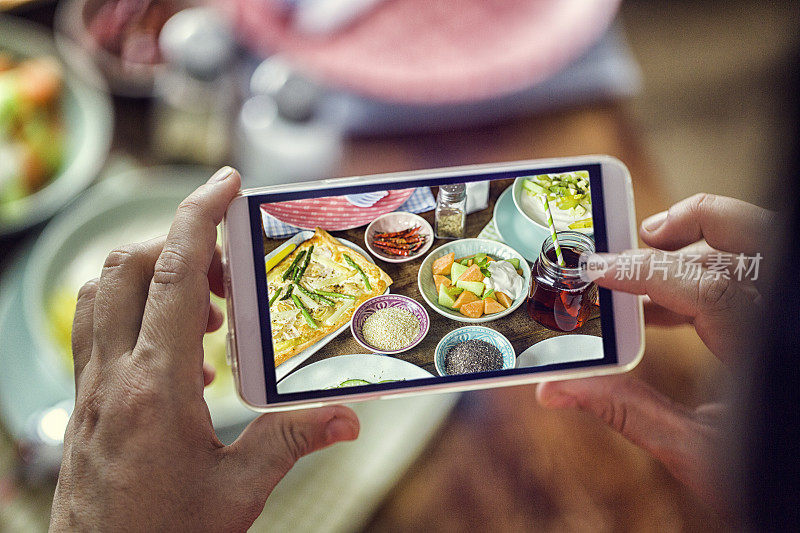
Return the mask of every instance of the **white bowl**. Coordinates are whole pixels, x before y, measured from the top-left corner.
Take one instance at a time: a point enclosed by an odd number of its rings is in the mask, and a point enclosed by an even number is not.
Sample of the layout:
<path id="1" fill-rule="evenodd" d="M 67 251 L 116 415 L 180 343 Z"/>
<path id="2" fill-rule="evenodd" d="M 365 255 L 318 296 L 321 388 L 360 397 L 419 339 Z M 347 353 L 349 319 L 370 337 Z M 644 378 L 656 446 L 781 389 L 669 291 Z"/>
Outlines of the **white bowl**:
<path id="1" fill-rule="evenodd" d="M 434 239 L 432 226 L 424 219 L 416 214 L 400 211 L 394 211 L 378 217 L 366 227 L 364 238 L 367 248 L 377 258 L 390 263 L 401 263 L 413 260 L 423 256 L 431 247 Z M 392 256 L 384 253 L 372 245 L 373 236 L 378 233 L 401 231 L 418 225 L 422 226 L 418 234 L 426 236 L 426 242 L 419 250 L 408 256 Z"/>
<path id="2" fill-rule="evenodd" d="M 63 124 L 65 132 L 65 153 L 60 169 L 45 187 L 34 193 L 14 201 L 0 209 L 0 235 L 15 233 L 40 223 L 49 218 L 92 183 L 103 165 L 107 156 L 113 132 L 113 109 L 109 95 L 81 81 L 84 74 L 101 79 L 99 72 L 88 62 L 82 62 L 81 73 L 64 65 L 64 89 L 62 95 Z M 5 15 L 0 15 L 0 49 L 22 57 L 50 56 L 59 59 L 54 42 L 46 30 L 35 24 Z"/>
<path id="3" fill-rule="evenodd" d="M 427 256 L 420 266 L 418 274 L 418 284 L 420 292 L 428 305 L 441 315 L 460 322 L 471 323 L 484 323 L 504 317 L 516 310 L 527 298 L 531 280 L 531 272 L 530 267 L 524 257 L 509 246 L 493 240 L 472 238 L 457 240 L 444 245 L 436 249 Z M 432 265 L 435 260 L 450 253 L 454 252 L 456 258 L 472 255 L 481 252 L 498 259 L 508 259 L 517 258 L 520 262 L 520 267 L 523 271 L 523 289 L 508 308 L 501 312 L 476 318 L 466 317 L 456 310 L 452 310 L 438 304 L 438 296 L 432 274 Z"/>
<path id="4" fill-rule="evenodd" d="M 324 390 L 338 385 L 347 380 L 356 379 L 367 381 L 373 384 L 386 380 L 408 381 L 433 377 L 433 375 L 420 367 L 401 359 L 370 353 L 341 355 L 318 361 L 298 370 L 279 382 L 277 386 L 278 392 L 282 394 L 315 390 Z"/>
<path id="5" fill-rule="evenodd" d="M 535 212 L 525 211 L 522 201 L 523 195 L 527 194 L 523 190 L 523 182 L 527 177 L 516 178 L 512 186 L 512 194 L 513 200 L 518 212 L 527 220 L 549 232 L 549 228 L 547 224 L 546 217 L 544 210 Z M 571 229 L 567 226 L 556 223 L 556 231 L 577 231 L 589 235 L 593 235 L 593 228 L 583 228 Z M 552 202 L 551 204 L 551 210 L 554 209 Z"/>

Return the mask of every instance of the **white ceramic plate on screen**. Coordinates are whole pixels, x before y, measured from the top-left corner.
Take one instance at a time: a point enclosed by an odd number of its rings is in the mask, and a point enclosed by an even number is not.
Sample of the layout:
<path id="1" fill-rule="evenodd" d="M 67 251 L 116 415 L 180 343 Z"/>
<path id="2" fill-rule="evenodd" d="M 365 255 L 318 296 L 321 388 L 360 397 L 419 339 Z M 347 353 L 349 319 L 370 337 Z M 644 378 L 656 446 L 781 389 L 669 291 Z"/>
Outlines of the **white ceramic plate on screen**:
<path id="1" fill-rule="evenodd" d="M 280 381 L 312 355 L 318 351 L 346 329 L 349 329 L 350 321 L 344 324 L 344 325 L 321 339 L 316 343 L 288 359 L 276 368 L 276 380 Z M 305 230 L 298 233 L 271 252 L 265 256 L 265 263 L 271 258 L 277 254 L 287 246 L 291 244 L 299 245 L 314 236 L 314 231 Z M 342 244 L 358 252 L 366 258 L 369 262 L 375 263 L 366 251 L 355 243 L 345 239 L 337 239 Z M 387 288 L 384 294 L 389 294 L 390 290 L 387 286 Z"/>
<path id="2" fill-rule="evenodd" d="M 396 381 L 418 379 L 433 377 L 432 374 L 413 364 L 390 356 L 371 354 L 353 354 L 338 356 L 322 360 L 314 363 L 297 371 L 278 384 L 277 388 L 279 393 L 286 393 L 325 389 L 337 387 L 348 380 L 362 380 L 371 383 L 376 383 L 389 380 Z"/>
<path id="3" fill-rule="evenodd" d="M 365 243 L 369 251 L 376 257 L 384 261 L 392 263 L 401 263 L 421 258 L 432 246 L 434 239 L 433 229 L 429 223 L 419 215 L 401 211 L 395 211 L 380 216 L 371 222 L 365 230 Z M 408 256 L 395 256 L 385 253 L 374 244 L 375 234 L 386 232 L 395 232 L 415 227 L 420 225 L 419 235 L 426 239 L 425 243 L 419 250 Z"/>
<path id="4" fill-rule="evenodd" d="M 547 224 L 547 216 L 544 206 L 538 198 L 530 196 L 524 189 L 524 182 L 528 177 L 521 177 L 516 178 L 512 186 L 512 196 L 514 204 L 519 214 L 527 220 L 549 234 L 549 228 Z M 586 213 L 582 217 L 572 218 L 556 207 L 555 202 L 551 202 L 551 209 L 555 226 L 557 231 L 577 231 L 589 235 L 593 235 L 593 227 L 572 229 L 568 227 L 568 225 L 588 216 Z"/>
<path id="5" fill-rule="evenodd" d="M 550 338 L 534 344 L 517 357 L 517 368 L 540 366 L 559 363 L 599 359 L 603 358 L 603 345 L 602 338 L 598 336 L 575 334 L 568 334 Z"/>

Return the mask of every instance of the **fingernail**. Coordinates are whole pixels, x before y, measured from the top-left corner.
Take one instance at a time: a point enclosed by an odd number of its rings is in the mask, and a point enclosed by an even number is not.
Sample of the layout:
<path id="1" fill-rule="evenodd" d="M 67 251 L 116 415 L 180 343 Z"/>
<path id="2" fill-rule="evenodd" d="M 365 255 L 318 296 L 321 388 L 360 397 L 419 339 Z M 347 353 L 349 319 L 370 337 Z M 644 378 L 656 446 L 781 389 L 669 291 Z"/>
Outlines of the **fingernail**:
<path id="1" fill-rule="evenodd" d="M 326 430 L 326 440 L 329 445 L 337 442 L 353 440 L 357 437 L 358 432 L 353 422 L 346 418 L 337 417 L 332 419 L 327 423 Z"/>
<path id="2" fill-rule="evenodd" d="M 651 232 L 657 230 L 663 223 L 666 219 L 668 214 L 666 210 L 656 214 L 649 217 L 643 221 L 642 226 L 645 231 Z"/>
<path id="3" fill-rule="evenodd" d="M 222 182 L 233 174 L 235 170 L 229 166 L 224 166 L 214 173 L 208 181 L 208 183 L 215 183 Z"/>

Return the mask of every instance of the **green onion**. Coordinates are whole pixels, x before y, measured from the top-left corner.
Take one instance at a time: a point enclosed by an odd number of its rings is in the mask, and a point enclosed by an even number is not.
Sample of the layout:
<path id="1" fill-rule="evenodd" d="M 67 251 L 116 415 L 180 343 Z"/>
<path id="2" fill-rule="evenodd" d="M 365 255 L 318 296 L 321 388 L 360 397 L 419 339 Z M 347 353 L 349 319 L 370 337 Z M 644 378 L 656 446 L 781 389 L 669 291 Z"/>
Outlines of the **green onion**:
<path id="1" fill-rule="evenodd" d="M 308 290 L 298 283 L 294 284 L 300 292 L 305 295 L 317 302 L 325 304 L 329 306 L 334 306 L 335 302 L 321 295 L 312 292 Z"/>
<path id="2" fill-rule="evenodd" d="M 321 290 L 314 291 L 319 295 L 326 297 L 342 298 L 355 300 L 357 298 L 351 295 L 332 292 Z"/>
<path id="3" fill-rule="evenodd" d="M 314 329 L 318 329 L 318 326 L 308 311 L 303 305 L 297 296 L 292 294 L 291 298 L 295 304 L 300 310 L 307 323 Z"/>
<path id="4" fill-rule="evenodd" d="M 275 300 L 279 297 L 282 291 L 282 288 L 279 287 L 269 301 L 268 305 L 271 306 Z"/>
<path id="5" fill-rule="evenodd" d="M 372 290 L 371 286 L 369 282 L 368 278 L 361 268 L 346 254 L 343 254 L 346 262 L 351 266 L 356 269 L 361 276 L 364 281 L 366 289 L 370 291 Z"/>
<path id="6" fill-rule="evenodd" d="M 287 291 L 281 299 L 282 300 L 287 300 L 292 296 L 293 288 L 294 290 L 294 285 L 290 285 Z"/>
<path id="7" fill-rule="evenodd" d="M 298 263 L 304 256 L 306 252 L 303 250 L 297 255 L 287 270 L 282 274 L 282 280 L 287 280 L 291 275 Z"/>
<path id="8" fill-rule="evenodd" d="M 306 253 L 305 259 L 301 268 L 298 268 L 294 275 L 293 281 L 298 282 L 308 267 L 313 252 L 314 246 L 312 245 L 308 250 L 307 255 Z"/>

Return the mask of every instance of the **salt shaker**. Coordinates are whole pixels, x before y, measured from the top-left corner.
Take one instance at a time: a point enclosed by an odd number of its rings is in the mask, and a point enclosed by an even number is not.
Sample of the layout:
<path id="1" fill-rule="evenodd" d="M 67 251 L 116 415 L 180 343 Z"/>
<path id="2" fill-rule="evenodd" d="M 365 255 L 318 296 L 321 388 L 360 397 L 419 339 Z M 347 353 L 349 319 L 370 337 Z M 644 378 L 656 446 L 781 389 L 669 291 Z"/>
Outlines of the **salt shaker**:
<path id="1" fill-rule="evenodd" d="M 254 187 L 327 178 L 336 174 L 342 157 L 344 139 L 341 131 L 333 124 L 318 118 L 318 106 L 321 90 L 316 83 L 296 70 L 289 61 L 279 55 L 274 55 L 261 63 L 255 70 L 250 81 L 251 97 L 244 102 L 238 118 L 234 151 L 234 159 L 243 177 L 245 186 Z"/>
<path id="2" fill-rule="evenodd" d="M 164 159 L 197 162 L 210 165 L 218 165 L 228 157 L 232 120 L 238 95 L 232 68 L 235 50 L 232 34 L 218 13 L 211 8 L 199 7 L 182 10 L 173 16 L 165 23 L 159 38 L 159 44 L 167 63 L 164 70 L 156 77 L 154 91 L 156 98 L 154 108 L 154 150 Z"/>
<path id="3" fill-rule="evenodd" d="M 437 203 L 435 213 L 435 236 L 438 238 L 449 239 L 455 239 L 464 238 L 466 227 L 466 184 L 462 184 L 443 185 L 439 187 L 437 198 Z"/>

